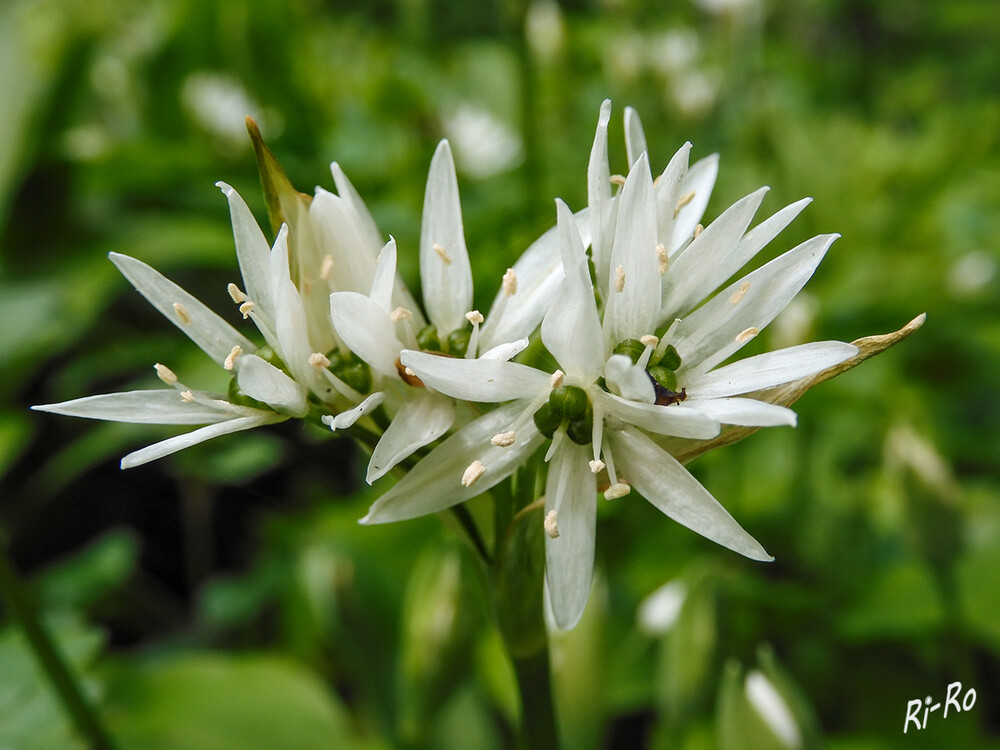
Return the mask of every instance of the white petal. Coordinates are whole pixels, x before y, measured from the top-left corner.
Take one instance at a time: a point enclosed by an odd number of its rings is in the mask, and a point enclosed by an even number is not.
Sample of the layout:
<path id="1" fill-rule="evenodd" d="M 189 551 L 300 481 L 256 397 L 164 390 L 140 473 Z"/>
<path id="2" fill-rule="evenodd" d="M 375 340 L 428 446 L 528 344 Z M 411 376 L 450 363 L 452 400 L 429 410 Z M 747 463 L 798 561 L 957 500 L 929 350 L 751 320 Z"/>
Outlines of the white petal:
<path id="1" fill-rule="evenodd" d="M 604 411 L 624 422 L 659 434 L 698 439 L 709 439 L 719 435 L 720 422 L 712 416 L 684 405 L 675 404 L 668 406 L 664 406 L 627 400 L 611 394 L 600 394 Z"/>
<path id="2" fill-rule="evenodd" d="M 116 253 L 109 253 L 109 257 L 128 280 L 147 300 L 220 365 L 224 363 L 234 346 L 240 346 L 244 352 L 253 352 L 256 348 L 252 343 L 201 302 L 146 264 L 132 257 Z M 180 305 L 184 312 L 183 317 L 178 311 L 174 304 Z"/>
<path id="3" fill-rule="evenodd" d="M 797 421 L 795 412 L 786 407 L 761 401 L 754 399 L 734 397 L 730 398 L 704 399 L 687 399 L 684 403 L 687 408 L 700 411 L 724 424 L 744 426 L 795 426 Z"/>
<path id="4" fill-rule="evenodd" d="M 442 140 L 434 154 L 427 179 L 420 239 L 420 273 L 423 297 L 429 317 L 442 336 L 465 326 L 464 314 L 472 308 L 473 282 L 464 233 L 456 174 L 450 146 L 446 140 Z"/>
<path id="5" fill-rule="evenodd" d="M 630 106 L 626 106 L 624 114 L 624 123 L 627 157 L 630 168 L 634 165 L 639 157 L 643 153 L 648 153 L 647 144 L 642 125 L 638 114 L 636 110 Z"/>
<path id="6" fill-rule="evenodd" d="M 549 600 L 556 623 L 562 630 L 575 627 L 583 612 L 590 592 L 594 561 L 596 514 L 596 477 L 589 469 L 590 449 L 565 440 L 549 463 L 546 485 L 545 513 L 555 510 L 557 514 L 558 537 L 545 536 L 546 560 L 545 573 Z"/>
<path id="7" fill-rule="evenodd" d="M 378 252 L 383 243 L 371 244 L 372 236 L 363 229 L 356 214 L 348 201 L 318 187 L 309 208 L 309 218 L 317 244 L 317 255 L 321 258 L 329 254 L 333 261 L 330 271 L 329 283 L 334 290 L 367 293 L 370 289 L 374 274 Z"/>
<path id="8" fill-rule="evenodd" d="M 649 501 L 672 519 L 713 541 L 754 560 L 769 561 L 774 560 L 732 517 L 726 509 L 675 459 L 637 430 L 626 426 L 620 430 L 610 431 L 607 436 L 611 441 L 619 474 Z"/>
<path id="9" fill-rule="evenodd" d="M 397 250 L 395 239 L 391 237 L 383 248 L 379 256 L 377 265 L 369 296 L 375 302 L 384 309 L 387 313 L 391 313 L 394 309 L 392 302 L 393 290 L 396 278 Z"/>
<path id="10" fill-rule="evenodd" d="M 611 203 L 610 170 L 608 160 L 608 127 L 611 111 L 611 100 L 605 100 L 601 105 L 598 123 L 588 165 L 588 205 L 590 209 L 591 241 L 595 267 L 600 278 L 610 259 L 610 238 L 607 231 Z"/>
<path id="11" fill-rule="evenodd" d="M 411 368 L 425 384 L 438 391 L 454 398 L 479 402 L 499 402 L 522 398 L 533 398 L 541 391 L 549 388 L 549 375 L 537 369 L 516 363 L 489 359 L 470 359 L 445 357 L 411 350 L 404 350 L 400 358 L 403 365 Z"/>
<path id="12" fill-rule="evenodd" d="M 652 404 L 656 401 L 655 391 L 645 369 L 633 363 L 628 356 L 620 354 L 610 356 L 604 368 L 604 374 L 608 387 L 627 399 Z"/>
<path id="13" fill-rule="evenodd" d="M 681 373 L 699 374 L 708 371 L 740 349 L 749 339 L 738 335 L 749 328 L 762 331 L 800 290 L 813 273 L 837 235 L 822 235 L 810 239 L 729 286 L 684 319 L 676 331 L 674 344 L 682 359 Z"/>
<path id="14" fill-rule="evenodd" d="M 310 343 L 307 317 L 301 296 L 290 276 L 287 225 L 282 225 L 271 251 L 270 259 L 272 288 L 274 296 L 274 319 L 277 352 L 296 380 L 304 385 L 311 386 L 318 383 L 316 371 L 309 363 L 309 358 L 315 350 Z"/>
<path id="15" fill-rule="evenodd" d="M 453 423 L 455 410 L 453 399 L 425 390 L 416 396 L 406 401 L 393 417 L 389 426 L 374 449 L 368 467 L 366 481 L 371 484 L 417 450 L 444 435 Z"/>
<path id="16" fill-rule="evenodd" d="M 604 359 L 600 323 L 597 311 L 584 248 L 575 227 L 569 210 L 563 202 L 557 200 L 558 228 L 565 275 L 557 293 L 558 302 L 551 306 L 543 319 L 541 330 L 542 341 L 566 372 L 589 384 L 600 376 Z"/>
<path id="17" fill-rule="evenodd" d="M 383 246 L 383 240 L 375 222 L 363 200 L 337 162 L 332 162 L 331 171 L 339 197 L 343 199 L 356 217 L 358 232 L 362 237 L 367 247 L 373 249 Z"/>
<path id="18" fill-rule="evenodd" d="M 302 417 L 309 411 L 306 401 L 306 389 L 279 369 L 257 356 L 251 355 L 241 355 L 238 362 L 237 381 L 241 390 L 248 396 L 293 416 Z"/>
<path id="19" fill-rule="evenodd" d="M 670 243 L 666 245 L 671 255 L 683 246 L 692 235 L 696 226 L 701 220 L 708 203 L 718 172 L 719 157 L 716 153 L 698 161 L 688 170 L 679 190 L 679 197 L 693 192 L 693 197 L 681 208 L 673 222 L 673 229 Z M 676 211 L 676 202 L 670 208 L 671 212 Z"/>
<path id="20" fill-rule="evenodd" d="M 229 185 L 221 181 L 216 183 L 228 200 L 238 261 L 248 297 L 269 315 L 273 315 L 272 298 L 269 279 L 269 246 L 260 228 L 248 207 L 239 194 Z"/>
<path id="21" fill-rule="evenodd" d="M 775 386 L 811 375 L 855 356 L 858 352 L 857 348 L 850 344 L 834 341 L 826 341 L 800 345 L 762 354 L 744 359 L 702 375 L 688 385 L 688 395 L 694 398 L 715 398 L 747 393 Z"/>
<path id="22" fill-rule="evenodd" d="M 529 339 L 523 338 L 516 341 L 496 346 L 480 355 L 480 359 L 493 359 L 503 361 L 508 361 L 524 350 L 529 345 Z"/>
<path id="23" fill-rule="evenodd" d="M 216 409 L 206 404 L 195 401 L 185 401 L 175 389 L 156 389 L 104 394 L 75 399 L 59 403 L 31 406 L 34 410 L 64 415 L 111 421 L 135 423 L 191 425 L 226 421 L 233 417 L 233 411 Z M 246 415 L 260 414 L 259 410 L 246 408 Z"/>
<path id="24" fill-rule="evenodd" d="M 687 141 L 673 156 L 667 166 L 655 182 L 654 189 L 657 217 L 657 232 L 658 242 L 663 243 L 669 254 L 673 251 L 672 238 L 674 230 L 676 205 L 682 194 L 681 190 L 688 168 L 691 143 Z"/>
<path id="25" fill-rule="evenodd" d="M 121 468 L 126 469 L 138 466 L 174 453 L 197 444 L 222 435 L 253 428 L 266 424 L 283 421 L 286 417 L 276 414 L 261 414 L 261 416 L 240 417 L 223 422 L 202 427 L 188 433 L 167 439 L 126 455 L 121 462 Z"/>
<path id="26" fill-rule="evenodd" d="M 517 292 L 508 298 L 501 289 L 495 297 L 484 325 L 481 330 L 480 349 L 488 349 L 513 340 L 528 337 L 537 328 L 555 296 L 563 277 L 557 227 L 552 227 L 530 245 L 512 267 L 517 277 Z M 574 216 L 574 222 L 585 246 L 590 243 L 589 209 L 585 208 Z"/>
<path id="27" fill-rule="evenodd" d="M 525 402 L 512 402 L 469 423 L 426 456 L 401 480 L 374 503 L 362 523 L 374 524 L 408 519 L 440 511 L 484 492 L 506 478 L 525 462 L 544 440 L 531 422 L 518 430 L 514 444 L 499 448 L 490 443 L 491 437 L 510 428 L 525 406 Z M 480 461 L 485 468 L 484 474 L 471 486 L 464 486 L 461 482 L 464 472 L 475 461 Z"/>
<path id="28" fill-rule="evenodd" d="M 395 361 L 404 347 L 395 334 L 395 325 L 385 310 L 366 296 L 353 292 L 332 293 L 330 299 L 332 320 L 337 333 L 348 347 L 371 367 L 390 377 L 398 377 Z"/>
<path id="29" fill-rule="evenodd" d="M 655 329 L 660 307 L 661 278 L 658 272 L 656 213 L 652 182 L 647 159 L 641 155 L 627 178 L 621 193 L 616 200 L 618 204 L 618 217 L 609 267 L 610 271 L 604 318 L 605 342 L 610 348 L 626 338 L 637 338 L 650 333 Z M 619 293 L 614 280 L 618 268 L 624 273 L 624 283 Z"/>
<path id="30" fill-rule="evenodd" d="M 726 260 L 742 237 L 768 189 L 761 188 L 734 204 L 710 225 L 679 255 L 663 278 L 664 284 L 663 309 L 661 313 L 661 320 L 681 317 L 710 294 L 737 269 L 730 267 Z"/>
<path id="31" fill-rule="evenodd" d="M 353 425 L 363 416 L 373 411 L 384 401 L 385 393 L 380 391 L 371 394 L 367 397 L 359 404 L 353 408 L 335 415 L 326 415 L 322 417 L 322 421 L 329 426 L 334 431 L 341 429 L 346 429 Z"/>

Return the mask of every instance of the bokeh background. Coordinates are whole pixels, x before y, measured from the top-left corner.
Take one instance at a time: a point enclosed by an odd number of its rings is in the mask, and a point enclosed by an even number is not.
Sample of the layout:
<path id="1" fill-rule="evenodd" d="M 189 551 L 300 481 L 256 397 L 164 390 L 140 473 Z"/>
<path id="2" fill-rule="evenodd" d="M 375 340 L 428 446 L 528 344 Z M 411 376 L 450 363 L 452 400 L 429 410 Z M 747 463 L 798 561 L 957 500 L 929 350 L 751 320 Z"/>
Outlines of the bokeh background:
<path id="1" fill-rule="evenodd" d="M 925 310 L 928 323 L 908 341 L 805 395 L 797 429 L 774 428 L 695 461 L 690 468 L 777 559 L 771 566 L 751 563 L 670 522 L 640 500 L 600 504 L 597 583 L 582 624 L 553 643 L 557 691 L 566 748 L 1000 748 L 1000 377 L 1000 7 L 986 0 L 561 0 L 380 0 L 362 5 L 341 0 L 91 0 L 6 0 L 0 12 L 0 524 L 8 550 L 116 739 L 125 748 L 498 748 L 510 743 L 518 709 L 513 681 L 473 564 L 451 530 L 433 518 L 371 529 L 355 524 L 376 493 L 360 482 L 366 458 L 348 441 L 293 423 L 224 438 L 126 473 L 116 466 L 123 453 L 167 435 L 166 428 L 104 424 L 27 412 L 28 405 L 155 383 L 152 362 L 165 362 L 195 385 L 225 389 L 219 371 L 120 278 L 105 255 L 124 251 L 152 264 L 237 322 L 224 287 L 237 276 L 226 201 L 212 184 L 221 178 L 239 189 L 263 224 L 267 220 L 243 119 L 250 112 L 298 188 L 333 187 L 327 164 L 337 159 L 365 198 L 382 230 L 398 239 L 403 273 L 414 287 L 423 181 L 436 142 L 448 136 L 455 150 L 478 303 L 486 308 L 506 267 L 553 220 L 556 195 L 578 210 L 586 201 L 586 166 L 600 101 L 612 97 L 612 171 L 625 171 L 621 113 L 631 103 L 642 115 L 655 170 L 687 139 L 696 158 L 719 151 L 722 165 L 707 218 L 762 184 L 772 186 L 761 216 L 808 194 L 816 200 L 761 256 L 764 261 L 818 232 L 843 234 L 797 301 L 759 338 L 769 348 L 825 337 L 845 340 L 894 330 Z M 6 612 L 0 635 L 0 747 L 46 749 L 83 747 Z M 777 737 L 747 703 L 744 678 L 760 672 L 776 685 L 795 718 L 795 733 Z M 956 679 L 978 696 L 972 709 L 902 733 L 908 700 L 943 696 Z"/>

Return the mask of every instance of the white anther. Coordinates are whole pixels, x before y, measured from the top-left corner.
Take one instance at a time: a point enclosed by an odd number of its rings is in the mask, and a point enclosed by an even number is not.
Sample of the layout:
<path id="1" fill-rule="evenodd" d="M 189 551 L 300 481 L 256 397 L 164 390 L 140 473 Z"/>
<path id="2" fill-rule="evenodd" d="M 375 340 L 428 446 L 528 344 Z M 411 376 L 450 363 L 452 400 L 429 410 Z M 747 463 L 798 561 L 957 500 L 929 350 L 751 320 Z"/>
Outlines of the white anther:
<path id="1" fill-rule="evenodd" d="M 674 218 L 677 218 L 682 208 L 691 202 L 695 196 L 695 191 L 689 191 L 680 197 L 675 207 Z"/>
<path id="2" fill-rule="evenodd" d="M 486 467 L 477 459 L 472 462 L 465 470 L 462 477 L 461 484 L 466 487 L 470 487 L 486 472 Z"/>
<path id="3" fill-rule="evenodd" d="M 239 304 L 247 301 L 247 297 L 235 283 L 230 282 L 227 287 L 227 290 L 234 303 Z"/>
<path id="4" fill-rule="evenodd" d="M 557 388 L 561 386 L 564 380 L 565 375 L 564 375 L 563 371 L 557 369 L 555 372 L 553 372 L 550 378 L 550 388 Z"/>
<path id="5" fill-rule="evenodd" d="M 240 356 L 243 352 L 242 347 L 238 345 L 234 345 L 226 358 L 223 365 L 225 370 L 230 371 L 234 369 L 236 358 Z"/>
<path id="6" fill-rule="evenodd" d="M 659 341 L 658 337 L 654 335 L 645 335 L 640 337 L 640 342 L 645 346 L 656 347 Z"/>
<path id="7" fill-rule="evenodd" d="M 619 293 L 623 291 L 625 283 L 625 269 L 620 264 L 615 270 L 615 291 Z"/>
<path id="8" fill-rule="evenodd" d="M 605 468 L 605 464 L 602 460 L 598 459 L 594 459 L 589 462 L 590 469 L 593 474 L 597 474 Z"/>
<path id="9" fill-rule="evenodd" d="M 547 536 L 554 539 L 559 537 L 558 522 L 558 512 L 553 509 L 546 514 L 544 521 L 544 529 Z"/>
<path id="10" fill-rule="evenodd" d="M 250 315 L 251 312 L 255 307 L 253 302 L 247 301 L 240 305 L 239 310 L 243 317 L 243 319 L 247 319 Z"/>
<path id="11" fill-rule="evenodd" d="M 623 186 L 626 181 L 625 177 L 621 175 L 616 174 L 610 176 L 610 183 L 616 185 Z"/>
<path id="12" fill-rule="evenodd" d="M 658 263 L 658 271 L 661 276 L 665 274 L 668 268 L 668 254 L 664 245 L 661 243 L 656 246 L 656 252 Z"/>
<path id="13" fill-rule="evenodd" d="M 437 243 L 433 243 L 433 249 L 436 253 L 446 265 L 451 265 L 452 261 L 451 257 L 448 254 L 443 246 Z"/>
<path id="14" fill-rule="evenodd" d="M 413 313 L 409 310 L 403 307 L 398 307 L 390 313 L 390 320 L 393 322 L 398 322 L 402 320 L 413 319 Z"/>
<path id="15" fill-rule="evenodd" d="M 309 356 L 308 363 L 312 366 L 318 369 L 328 368 L 330 365 L 330 360 L 323 354 L 319 352 L 315 352 Z"/>
<path id="16" fill-rule="evenodd" d="M 750 282 L 744 281 L 729 299 L 730 304 L 736 305 L 743 299 L 750 287 Z"/>
<path id="17" fill-rule="evenodd" d="M 195 401 L 195 397 L 192 391 L 186 390 L 182 392 L 181 391 L 180 396 L 183 401 L 190 403 Z"/>
<path id="18" fill-rule="evenodd" d="M 168 385 L 174 385 L 178 380 L 177 376 L 171 369 L 164 365 L 157 362 L 154 366 L 157 375 L 161 381 Z"/>
<path id="19" fill-rule="evenodd" d="M 324 280 L 329 280 L 333 270 L 334 262 L 333 256 L 331 254 L 327 254 L 322 260 L 318 277 Z"/>
<path id="20" fill-rule="evenodd" d="M 759 329 L 755 327 L 748 327 L 736 336 L 735 341 L 741 344 L 750 340 L 760 333 Z"/>
<path id="21" fill-rule="evenodd" d="M 693 233 L 693 239 L 697 239 L 704 230 L 704 226 L 700 223 L 695 226 Z"/>
<path id="22" fill-rule="evenodd" d="M 494 446 L 501 447 L 506 447 L 511 445 L 515 442 L 516 435 L 515 431 L 511 430 L 506 432 L 498 433 L 491 438 L 491 442 Z"/>
<path id="23" fill-rule="evenodd" d="M 505 296 L 513 296 L 517 291 L 517 275 L 513 268 L 508 268 L 502 278 L 502 289 Z"/>
<path id="24" fill-rule="evenodd" d="M 617 499 L 629 494 L 631 492 L 631 488 L 627 483 L 619 482 L 614 484 L 605 491 L 604 496 L 607 500 L 612 500 Z"/>
<path id="25" fill-rule="evenodd" d="M 409 377 L 417 377 L 415 372 L 411 368 L 407 366 L 408 367 L 404 367 L 404 373 Z"/>
<path id="26" fill-rule="evenodd" d="M 484 316 L 477 310 L 473 310 L 466 313 L 465 316 L 466 320 L 475 325 L 482 324 L 484 321 Z"/>
<path id="27" fill-rule="evenodd" d="M 191 324 L 191 317 L 187 310 L 181 303 L 175 302 L 172 306 L 178 318 L 182 324 L 187 325 Z"/>

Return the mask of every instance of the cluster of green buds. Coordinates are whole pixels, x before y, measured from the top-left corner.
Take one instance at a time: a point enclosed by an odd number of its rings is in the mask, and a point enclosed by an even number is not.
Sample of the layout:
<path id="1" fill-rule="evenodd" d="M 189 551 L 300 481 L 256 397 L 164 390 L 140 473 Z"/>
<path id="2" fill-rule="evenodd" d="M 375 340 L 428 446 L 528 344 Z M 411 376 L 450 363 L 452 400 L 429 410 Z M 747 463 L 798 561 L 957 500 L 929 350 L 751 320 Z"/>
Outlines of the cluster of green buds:
<path id="1" fill-rule="evenodd" d="M 681 365 L 681 358 L 675 347 L 671 344 L 662 349 L 658 348 L 651 352 L 646 368 L 647 373 L 653 383 L 656 396 L 656 403 L 660 405 L 667 405 L 681 401 L 686 398 L 686 391 L 682 389 L 678 390 L 678 383 L 677 372 Z M 614 348 L 613 353 L 628 356 L 634 365 L 638 363 L 647 346 L 638 339 L 630 338 L 621 342 Z"/>
<path id="2" fill-rule="evenodd" d="M 551 438 L 559 427 L 565 425 L 567 436 L 577 445 L 587 445 L 592 442 L 593 426 L 593 410 L 585 390 L 579 387 L 570 385 L 561 385 L 551 390 L 548 401 L 541 406 L 534 414 L 534 422 L 539 431 L 547 438 Z"/>
<path id="3" fill-rule="evenodd" d="M 473 324 L 469 323 L 462 327 L 454 330 L 442 342 L 437 327 L 433 324 L 429 324 L 420 329 L 417 334 L 417 343 L 421 350 L 449 355 L 455 357 L 465 357 L 468 350 L 473 330 Z"/>

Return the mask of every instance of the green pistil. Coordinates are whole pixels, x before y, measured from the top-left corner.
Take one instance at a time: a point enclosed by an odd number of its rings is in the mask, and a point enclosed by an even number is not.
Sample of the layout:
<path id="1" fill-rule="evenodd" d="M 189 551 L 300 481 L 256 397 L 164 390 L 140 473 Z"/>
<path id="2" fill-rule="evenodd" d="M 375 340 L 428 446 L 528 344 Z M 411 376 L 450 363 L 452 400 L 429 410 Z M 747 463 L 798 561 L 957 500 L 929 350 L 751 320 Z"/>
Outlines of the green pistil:
<path id="1" fill-rule="evenodd" d="M 589 407 L 589 401 L 584 390 L 575 386 L 559 386 L 551 391 L 549 397 L 549 403 L 554 413 L 572 421 L 583 417 Z"/>
<path id="2" fill-rule="evenodd" d="M 676 374 L 673 369 L 662 365 L 650 366 L 647 371 L 652 378 L 663 387 L 671 391 L 678 391 L 678 382 Z"/>
<path id="3" fill-rule="evenodd" d="M 673 345 L 668 345 L 661 355 L 657 356 L 655 350 L 651 358 L 650 364 L 662 366 L 670 370 L 675 371 L 680 367 L 681 359 L 676 349 Z"/>
<path id="4" fill-rule="evenodd" d="M 565 426 L 566 432 L 570 439 L 577 444 L 584 445 L 590 444 L 592 437 L 593 413 L 586 392 L 581 388 L 574 386 L 561 386 L 552 390 L 548 401 L 541 406 L 534 414 L 534 422 L 540 433 L 551 439 L 559 426 Z"/>
<path id="5" fill-rule="evenodd" d="M 630 358 L 633 364 L 637 363 L 639 359 L 645 350 L 645 345 L 637 339 L 626 339 L 615 346 L 613 353 L 626 355 Z"/>
<path id="6" fill-rule="evenodd" d="M 562 424 L 562 416 L 555 413 L 550 404 L 546 401 L 535 413 L 533 417 L 536 426 L 541 434 L 551 439 L 555 431 Z"/>
<path id="7" fill-rule="evenodd" d="M 328 356 L 331 372 L 350 387 L 362 394 L 368 394 L 372 387 L 372 376 L 369 366 L 352 352 L 342 353 L 338 351 L 333 351 Z"/>
<path id="8" fill-rule="evenodd" d="M 447 353 L 455 357 L 464 357 L 468 348 L 472 332 L 471 324 L 466 325 L 468 326 L 452 331 L 447 338 Z"/>
<path id="9" fill-rule="evenodd" d="M 417 342 L 420 349 L 426 351 L 441 352 L 441 345 L 438 330 L 434 324 L 429 324 L 421 328 L 417 335 Z"/>

